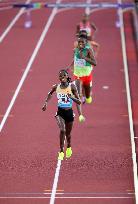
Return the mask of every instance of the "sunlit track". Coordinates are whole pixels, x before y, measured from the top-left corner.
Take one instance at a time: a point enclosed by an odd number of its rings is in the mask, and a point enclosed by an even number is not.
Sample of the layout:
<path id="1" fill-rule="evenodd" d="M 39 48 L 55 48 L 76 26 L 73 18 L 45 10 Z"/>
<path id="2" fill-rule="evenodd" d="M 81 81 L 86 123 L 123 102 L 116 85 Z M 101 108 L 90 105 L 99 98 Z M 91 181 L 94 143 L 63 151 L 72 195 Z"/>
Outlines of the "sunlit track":
<path id="1" fill-rule="evenodd" d="M 125 78 L 121 49 L 120 28 L 115 28 L 115 20 L 117 20 L 116 12 L 110 9 L 94 10 L 89 10 L 92 20 L 96 23 L 98 30 L 96 37 L 101 46 L 98 58 L 98 64 L 94 71 L 94 84 L 93 88 L 94 100 L 92 105 L 84 104 L 84 112 L 86 116 L 86 122 L 82 124 L 78 124 L 78 117 L 76 113 L 74 129 L 72 135 L 73 156 L 70 160 L 60 161 L 57 162 L 58 144 L 58 130 L 55 123 L 54 116 L 56 109 L 54 100 L 48 104 L 48 110 L 44 113 L 40 110 L 44 99 L 52 84 L 56 83 L 58 74 L 60 67 L 66 67 L 72 58 L 75 27 L 82 15 L 85 9 L 58 9 L 54 8 L 53 15 L 51 12 L 47 23 L 35 48 L 32 53 L 18 86 L 14 93 L 13 97 L 5 115 L 0 113 L 3 117 L 1 124 L 0 161 L 0 181 L 1 185 L 0 190 L 0 203 L 12 204 L 10 202 L 29 204 L 40 203 L 61 204 L 65 203 L 79 204 L 95 202 L 99 204 L 112 204 L 116 202 L 119 204 L 136 204 L 135 199 L 136 185 L 133 184 L 136 182 L 136 171 L 133 173 L 133 164 L 136 170 L 135 157 L 132 161 L 132 155 L 135 150 L 130 140 L 129 120 L 129 116 L 127 108 L 127 100 Z M 33 20 L 33 26 L 25 31 L 28 33 L 41 28 L 36 26 Z M 10 38 L 9 34 L 6 39 L 6 44 Z M 24 28 L 16 26 L 16 30 Z M 8 120 L 11 113 L 13 117 Z M 27 48 L 25 53 L 29 55 Z M 16 75 L 13 68 L 12 67 L 13 74 Z M 104 26 L 101 20 L 104 19 Z M 134 136 L 132 132 L 131 139 Z M 28 40 L 28 48 L 30 42 Z M 133 183 L 133 175 L 135 180 Z M 24 44 L 24 39 L 22 38 Z"/>

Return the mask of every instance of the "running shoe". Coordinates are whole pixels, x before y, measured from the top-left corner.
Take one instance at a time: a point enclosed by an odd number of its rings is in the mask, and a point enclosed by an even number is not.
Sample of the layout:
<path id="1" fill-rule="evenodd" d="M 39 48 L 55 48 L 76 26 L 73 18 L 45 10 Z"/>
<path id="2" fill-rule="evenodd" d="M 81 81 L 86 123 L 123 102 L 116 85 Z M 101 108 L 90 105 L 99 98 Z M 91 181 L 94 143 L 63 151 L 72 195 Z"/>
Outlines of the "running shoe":
<path id="1" fill-rule="evenodd" d="M 63 160 L 64 158 L 64 152 L 59 152 L 58 155 L 58 160 Z"/>
<path id="2" fill-rule="evenodd" d="M 72 154 L 72 150 L 71 147 L 70 147 L 66 149 L 66 158 L 70 158 Z"/>
<path id="3" fill-rule="evenodd" d="M 86 103 L 90 104 L 91 102 L 92 104 L 92 97 L 91 96 L 88 98 L 86 98 Z"/>

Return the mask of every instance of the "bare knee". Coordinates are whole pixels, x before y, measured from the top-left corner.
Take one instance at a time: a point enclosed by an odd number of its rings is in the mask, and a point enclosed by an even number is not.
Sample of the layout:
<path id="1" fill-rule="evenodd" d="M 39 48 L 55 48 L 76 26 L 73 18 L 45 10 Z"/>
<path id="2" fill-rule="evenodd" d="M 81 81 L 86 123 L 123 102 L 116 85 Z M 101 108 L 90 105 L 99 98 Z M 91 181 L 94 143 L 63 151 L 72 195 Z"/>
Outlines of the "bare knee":
<path id="1" fill-rule="evenodd" d="M 70 134 L 66 134 L 66 138 L 70 139 L 71 137 L 71 135 Z"/>
<path id="2" fill-rule="evenodd" d="M 66 133 L 65 129 L 61 127 L 60 129 L 60 133 L 65 135 Z"/>

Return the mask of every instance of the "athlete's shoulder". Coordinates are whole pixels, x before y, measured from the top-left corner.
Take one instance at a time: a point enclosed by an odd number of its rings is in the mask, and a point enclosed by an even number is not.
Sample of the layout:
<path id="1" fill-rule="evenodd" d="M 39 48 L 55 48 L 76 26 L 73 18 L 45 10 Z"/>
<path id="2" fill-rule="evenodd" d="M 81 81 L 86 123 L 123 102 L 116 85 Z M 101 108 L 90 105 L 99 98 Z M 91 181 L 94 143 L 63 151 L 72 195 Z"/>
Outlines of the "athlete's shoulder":
<path id="1" fill-rule="evenodd" d="M 52 90 L 56 90 L 58 86 L 58 84 L 54 84 L 53 86 L 52 84 Z"/>
<path id="2" fill-rule="evenodd" d="M 90 24 L 93 29 L 96 30 L 97 30 L 97 29 L 96 25 L 92 22 Z"/>

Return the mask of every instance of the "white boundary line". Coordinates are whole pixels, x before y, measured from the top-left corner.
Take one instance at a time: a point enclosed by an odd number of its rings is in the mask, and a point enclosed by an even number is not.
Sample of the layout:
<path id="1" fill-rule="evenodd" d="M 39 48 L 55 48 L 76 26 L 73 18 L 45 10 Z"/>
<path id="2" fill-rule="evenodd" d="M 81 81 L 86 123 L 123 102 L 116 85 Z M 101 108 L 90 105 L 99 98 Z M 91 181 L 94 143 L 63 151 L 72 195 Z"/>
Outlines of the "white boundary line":
<path id="1" fill-rule="evenodd" d="M 64 196 L 66 195 L 70 196 L 69 195 L 73 197 L 74 196 L 78 196 L 76 195 L 83 197 L 81 196 L 86 197 L 89 195 L 90 196 L 94 196 L 94 195 L 99 197 L 104 196 L 104 197 L 106 196 L 111 197 L 109 196 L 118 197 L 123 196 L 123 197 L 125 196 L 126 197 L 130 195 L 134 195 L 136 193 L 129 191 L 131 192 L 123 192 L 125 193 L 121 192 L 120 193 L 118 192 L 64 192 L 65 191 L 63 190 L 57 190 L 56 195 L 60 195 Z M 33 195 L 38 196 L 36 195 L 40 196 L 51 195 L 52 189 L 51 191 L 47 190 L 50 192 L 16 192 L 18 193 L 8 192 L 0 193 L 0 197 L 6 197 L 10 196 L 14 197 L 17 196 L 15 197 L 25 196 L 25 198 L 28 194 L 29 197 Z M 62 192 L 58 192 L 60 191 L 64 191 Z"/>
<path id="2" fill-rule="evenodd" d="M 85 196 L 87 197 L 79 196 L 81 197 L 77 196 L 73 197 L 65 196 L 63 197 L 54 197 L 57 199 L 136 199 L 133 197 L 125 197 L 121 196 L 123 197 L 108 196 L 105 197 L 105 196 L 100 197 L 96 196 L 98 197 L 92 196 Z M 15 197 L 6 197 L 2 196 L 4 197 L 0 197 L 0 199 L 12 199 L 10 198 L 17 199 L 35 199 L 37 198 L 42 199 L 50 198 L 52 197 L 42 196 L 44 197 L 40 196 L 36 197 L 38 196 L 30 197 L 32 196 L 28 197 L 19 196 Z"/>
<path id="3" fill-rule="evenodd" d="M 14 18 L 6 29 L 0 37 L 0 43 L 2 43 L 2 42 L 6 36 L 8 34 L 10 30 L 16 22 L 24 12 L 25 10 L 25 8 L 21 8 L 19 12 Z M 30 3 L 31 1 L 32 0 L 27 0 L 26 3 Z"/>
<path id="4" fill-rule="evenodd" d="M 26 78 L 29 71 L 36 56 L 45 37 L 52 22 L 57 12 L 57 8 L 53 8 L 52 12 L 46 24 L 42 33 L 38 42 L 30 59 L 27 65 L 27 67 L 26 67 L 22 77 L 18 85 L 11 101 L 7 109 L 6 113 L 5 113 L 2 122 L 1 120 L 0 129 L 0 133 L 2 130 L 4 125 L 11 110 L 19 93 L 20 90 Z M 61 1 L 59 0 L 57 0 L 57 3 Z"/>
<path id="5" fill-rule="evenodd" d="M 13 106 L 21 88 L 26 78 L 29 71 L 36 56 L 45 37 L 52 22 L 54 18 L 57 13 L 58 7 L 57 9 L 56 7 L 52 9 L 52 12 L 46 24 L 38 42 L 30 59 L 28 63 L 26 68 L 25 69 L 24 73 L 19 83 L 11 101 L 7 110 L 0 125 L 0 132 L 1 132 L 9 114 Z M 54 180 L 52 191 L 50 199 L 50 204 L 54 204 L 54 203 L 56 192 L 58 181 L 59 173 L 60 171 L 61 161 L 58 161 Z M 56 4 L 61 2 L 61 0 L 57 0 Z M 38 196 L 37 198 L 39 198 Z"/>
<path id="6" fill-rule="evenodd" d="M 50 204 L 54 204 L 56 194 L 58 181 L 59 174 L 61 165 L 61 160 L 58 160 L 57 165 L 56 171 L 53 184 L 52 191 L 50 199 Z"/>
<path id="7" fill-rule="evenodd" d="M 136 200 L 136 204 L 138 204 L 138 184 L 137 169 L 136 152 L 134 137 L 133 121 L 131 101 L 131 96 L 129 84 L 128 66 L 127 63 L 126 46 L 125 41 L 124 28 L 123 15 L 122 11 L 123 12 L 121 8 L 119 8 L 119 13 L 120 23 L 121 25 L 120 30 L 122 45 L 122 49 L 123 59 L 125 75 L 126 88 L 127 96 L 128 108 L 129 118 L 130 132 L 132 151 L 133 168 L 134 178 L 135 195 Z M 122 1 L 120 0 L 118 0 L 118 3 L 122 3 Z"/>
<path id="8" fill-rule="evenodd" d="M 41 45 L 48 30 L 51 24 L 53 19 L 57 12 L 57 8 L 52 9 L 52 13 L 45 27 L 34 51 L 26 68 L 21 80 L 20 81 L 18 86 L 13 97 L 4 117 L 0 125 L 0 133 L 2 129 L 10 112 L 13 105 L 20 90 L 27 75 L 34 60 Z M 59 159 L 58 161 L 55 176 L 53 185 L 51 197 L 0 197 L 0 199 L 5 198 L 18 198 L 16 199 L 23 198 L 42 198 L 40 199 L 46 198 L 50 198 L 50 204 L 54 204 L 54 202 L 55 198 L 59 198 L 61 199 L 68 198 L 66 199 L 73 198 L 77 199 L 75 198 L 81 199 L 79 198 L 87 199 L 91 198 L 96 199 L 112 199 L 112 198 L 116 199 L 120 199 L 133 198 L 133 197 L 96 197 L 59 197 L 55 197 L 59 174 L 60 170 L 61 162 Z M 21 12 L 20 10 L 19 14 L 16 17 L 19 15 L 19 16 L 17 19 L 15 18 L 15 22 L 13 21 L 7 29 L 7 32 L 6 30 L 3 38 L 2 38 L 3 34 L 0 38 L 0 42 L 2 42 L 2 40 L 4 38 L 16 21 L 20 16 L 24 11 Z M 136 164 L 136 169 L 134 167 L 134 181 L 136 182 L 135 177 L 135 170 L 137 170 L 137 166 Z M 132 148 L 133 162 L 134 164 L 134 156 L 133 151 L 135 148 Z M 131 133 L 131 140 L 132 144 L 133 144 L 134 140 Z M 137 193 L 136 183 L 135 184 L 135 196 Z M 137 204 L 137 195 L 136 197 L 136 204 Z M 62 0 L 59 0 L 58 3 L 61 1 Z M 131 124 L 130 126 L 130 131 L 131 129 Z M 122 14 L 121 12 L 120 19 Z M 127 93 L 127 96 L 129 99 L 128 95 Z M 131 101 L 130 99 L 130 103 L 131 105 Z M 20 15 L 20 12 L 22 13 Z M 122 48 L 123 50 L 123 45 Z M 131 112 L 132 114 L 132 109 Z M 24 9 L 20 9 L 22 10 Z M 130 90 L 128 91 L 130 92 Z M 130 95 L 130 93 L 128 94 Z M 133 145 L 131 146 L 133 147 Z M 123 34 L 124 36 L 124 33 Z M 121 35 L 122 37 L 122 34 Z M 127 85 L 126 86 L 127 88 Z M 129 100 L 128 101 L 129 103 Z M 133 133 L 134 135 L 134 132 Z M 133 142 L 132 140 L 133 139 Z"/>

